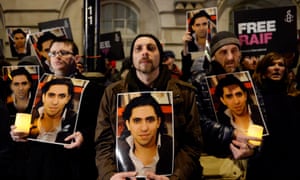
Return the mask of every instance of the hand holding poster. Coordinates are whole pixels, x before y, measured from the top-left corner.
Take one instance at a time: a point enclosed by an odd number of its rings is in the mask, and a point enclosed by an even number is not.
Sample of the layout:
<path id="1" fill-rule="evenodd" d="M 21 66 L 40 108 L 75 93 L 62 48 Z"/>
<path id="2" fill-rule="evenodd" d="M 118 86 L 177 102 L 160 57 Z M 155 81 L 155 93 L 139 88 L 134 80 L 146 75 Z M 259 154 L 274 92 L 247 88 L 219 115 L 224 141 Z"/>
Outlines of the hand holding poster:
<path id="1" fill-rule="evenodd" d="M 173 117 L 172 92 L 167 91 L 163 92 L 156 91 L 154 92 L 142 92 L 118 94 L 117 136 L 116 139 L 117 144 L 116 153 L 118 169 L 120 172 L 125 171 L 137 171 L 137 177 L 145 177 L 147 170 L 159 175 L 170 175 L 173 171 L 174 158 L 173 156 L 174 152 Z"/>
<path id="2" fill-rule="evenodd" d="M 57 77 L 53 75 L 48 74 L 44 74 L 40 81 L 38 85 L 38 89 L 36 93 L 35 100 L 32 112 L 32 119 L 31 124 L 32 124 L 29 135 L 29 140 L 63 145 L 66 144 L 70 144 L 71 140 L 67 141 L 64 139 L 75 132 L 81 101 L 81 97 L 89 81 L 79 79 L 63 77 Z"/>

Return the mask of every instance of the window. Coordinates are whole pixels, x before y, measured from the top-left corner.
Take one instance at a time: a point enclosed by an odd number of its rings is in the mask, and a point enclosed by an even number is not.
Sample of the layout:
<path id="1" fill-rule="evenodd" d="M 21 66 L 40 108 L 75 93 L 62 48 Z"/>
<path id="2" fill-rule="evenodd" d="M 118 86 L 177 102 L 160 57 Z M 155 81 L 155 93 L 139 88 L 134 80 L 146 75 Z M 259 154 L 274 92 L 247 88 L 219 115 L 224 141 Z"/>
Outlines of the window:
<path id="1" fill-rule="evenodd" d="M 106 33 L 110 32 L 119 31 L 121 32 L 122 40 L 123 40 L 125 56 L 129 56 L 130 49 L 131 43 L 133 39 L 138 33 L 138 24 L 137 26 L 138 21 L 137 14 L 132 7 L 129 6 L 123 3 L 120 3 L 115 2 L 111 3 L 108 3 L 101 5 L 100 28 L 100 32 L 102 33 Z"/>

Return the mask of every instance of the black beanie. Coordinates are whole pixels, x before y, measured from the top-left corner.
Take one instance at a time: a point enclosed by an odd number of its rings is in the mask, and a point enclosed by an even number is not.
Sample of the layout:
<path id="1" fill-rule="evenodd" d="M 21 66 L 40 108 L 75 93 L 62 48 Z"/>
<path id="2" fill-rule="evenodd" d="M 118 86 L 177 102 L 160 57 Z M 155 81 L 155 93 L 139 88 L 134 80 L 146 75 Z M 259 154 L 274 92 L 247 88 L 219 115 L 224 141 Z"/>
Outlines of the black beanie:
<path id="1" fill-rule="evenodd" d="M 213 37 L 210 43 L 210 48 L 211 54 L 210 52 L 211 57 L 213 57 L 216 51 L 220 48 L 225 45 L 231 44 L 235 44 L 236 45 L 240 48 L 240 43 L 236 36 L 232 33 L 228 31 L 222 31 L 220 32 L 219 32 L 215 35 Z"/>

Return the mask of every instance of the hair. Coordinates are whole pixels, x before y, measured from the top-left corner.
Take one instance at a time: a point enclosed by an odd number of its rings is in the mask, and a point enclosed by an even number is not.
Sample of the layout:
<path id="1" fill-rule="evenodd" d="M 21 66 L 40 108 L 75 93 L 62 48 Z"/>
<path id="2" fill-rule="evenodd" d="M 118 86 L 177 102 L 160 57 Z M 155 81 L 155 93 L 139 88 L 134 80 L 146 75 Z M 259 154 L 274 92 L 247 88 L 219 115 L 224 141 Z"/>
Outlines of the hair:
<path id="1" fill-rule="evenodd" d="M 137 107 L 149 105 L 152 106 L 157 116 L 160 117 L 161 121 L 160 126 L 158 130 L 161 134 L 165 134 L 167 133 L 167 129 L 165 125 L 165 117 L 160 105 L 151 95 L 151 94 L 146 93 L 148 94 L 142 94 L 141 96 L 134 98 L 131 100 L 130 101 L 125 108 L 122 116 L 124 121 L 126 122 L 128 120 L 129 122 L 129 120 L 132 115 L 132 110 Z M 125 125 L 125 128 L 122 134 L 122 137 L 124 138 L 131 134 Z"/>
<path id="2" fill-rule="evenodd" d="M 273 65 L 273 61 L 275 60 L 282 59 L 284 60 L 284 64 L 286 69 L 284 75 L 282 79 L 282 83 L 283 81 L 286 85 L 288 82 L 288 69 L 286 60 L 284 56 L 276 52 L 271 52 L 263 56 L 263 57 L 258 63 L 255 70 L 253 75 L 253 79 L 257 84 L 261 86 L 263 84 L 263 80 L 266 79 L 265 76 L 268 67 Z"/>
<path id="3" fill-rule="evenodd" d="M 131 68 L 132 66 L 131 62 L 129 57 L 127 57 L 123 59 L 121 67 L 120 72 L 121 73 L 126 70 Z"/>
<path id="4" fill-rule="evenodd" d="M 9 76 L 10 77 L 8 83 L 8 85 L 11 84 L 14 77 L 20 75 L 24 75 L 29 82 L 30 83 L 30 87 L 29 92 L 32 92 L 34 88 L 33 87 L 33 80 L 31 74 L 23 67 L 19 67 L 19 68 L 12 70 Z M 7 90 L 7 94 L 11 93 L 12 92 L 10 88 L 8 89 Z"/>
<path id="5" fill-rule="evenodd" d="M 26 33 L 21 29 L 17 28 L 19 29 L 16 29 L 12 31 L 12 35 L 15 36 L 17 34 L 21 34 L 25 37 L 26 37 Z"/>
<path id="6" fill-rule="evenodd" d="M 51 42 L 50 47 L 51 48 L 54 43 L 65 43 L 63 44 L 72 46 L 72 49 L 73 55 L 78 55 L 79 53 L 78 47 L 75 42 L 71 39 L 61 38 L 56 38 Z"/>
<path id="7" fill-rule="evenodd" d="M 201 17 L 205 17 L 209 20 L 211 20 L 211 18 L 209 14 L 204 10 L 201 10 L 195 14 L 194 15 L 191 19 L 189 25 L 190 26 L 194 25 L 196 19 Z"/>
<path id="8" fill-rule="evenodd" d="M 170 50 L 166 50 L 165 52 L 164 50 L 164 55 L 163 62 L 164 62 L 169 58 L 175 58 L 175 56 L 174 52 Z"/>
<path id="9" fill-rule="evenodd" d="M 158 48 L 160 55 L 160 63 L 162 66 L 163 55 L 164 57 L 163 48 L 163 47 L 161 43 L 158 38 L 157 39 L 154 35 L 150 34 L 140 34 L 136 36 L 133 41 L 131 46 L 130 55 L 130 61 L 132 65 L 133 63 L 133 54 L 135 42 L 140 38 L 142 37 L 146 37 L 150 38 L 154 40 L 156 45 Z"/>
<path id="10" fill-rule="evenodd" d="M 53 33 L 49 32 L 44 32 L 43 35 L 42 35 L 38 38 L 37 45 L 37 49 L 40 51 L 42 51 L 42 44 L 47 41 L 56 39 L 57 38 Z"/>
<path id="11" fill-rule="evenodd" d="M 27 79 L 31 84 L 32 86 L 33 80 L 31 74 L 23 67 L 19 67 L 19 68 L 12 70 L 10 74 L 11 78 L 12 81 L 13 77 L 20 75 L 25 75 Z"/>
<path id="12" fill-rule="evenodd" d="M 49 90 L 51 86 L 56 85 L 66 85 L 68 88 L 68 93 L 71 97 L 70 100 L 65 107 L 72 109 L 73 108 L 73 104 L 72 100 L 74 96 L 74 86 L 71 79 L 65 78 L 55 78 L 57 79 L 53 79 L 45 83 L 43 87 L 42 88 L 42 94 L 46 94 Z"/>

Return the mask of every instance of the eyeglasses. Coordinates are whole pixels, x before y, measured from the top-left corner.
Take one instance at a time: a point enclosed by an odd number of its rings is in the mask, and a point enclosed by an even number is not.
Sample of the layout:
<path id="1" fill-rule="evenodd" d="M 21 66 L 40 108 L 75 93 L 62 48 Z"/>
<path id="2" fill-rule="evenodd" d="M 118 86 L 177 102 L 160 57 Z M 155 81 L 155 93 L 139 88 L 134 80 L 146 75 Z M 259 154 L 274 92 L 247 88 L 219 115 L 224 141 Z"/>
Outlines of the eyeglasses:
<path id="1" fill-rule="evenodd" d="M 62 50 L 59 51 L 55 52 L 57 51 L 50 52 L 48 53 L 49 57 L 56 57 L 57 55 L 61 57 L 63 57 L 69 55 L 73 55 L 73 52 Z"/>

